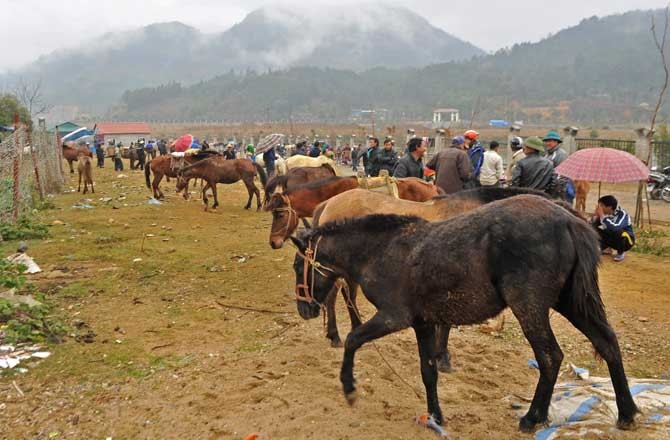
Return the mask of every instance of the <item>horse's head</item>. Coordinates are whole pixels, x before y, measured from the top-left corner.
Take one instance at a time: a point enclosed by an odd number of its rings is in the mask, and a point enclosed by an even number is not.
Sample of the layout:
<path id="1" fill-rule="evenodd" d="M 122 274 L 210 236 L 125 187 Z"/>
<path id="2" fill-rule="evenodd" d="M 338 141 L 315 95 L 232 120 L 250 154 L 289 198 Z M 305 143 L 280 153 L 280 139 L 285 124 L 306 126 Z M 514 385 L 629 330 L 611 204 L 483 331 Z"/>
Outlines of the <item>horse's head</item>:
<path id="1" fill-rule="evenodd" d="M 176 190 L 177 194 L 183 190 L 187 187 L 188 183 L 188 178 L 183 174 L 185 173 L 180 172 L 177 177 Z"/>
<path id="2" fill-rule="evenodd" d="M 291 206 L 290 199 L 286 196 L 279 193 L 274 193 L 270 198 L 266 206 L 266 210 L 272 211 L 273 217 L 269 242 L 272 249 L 278 249 L 282 247 L 285 239 L 289 237 L 298 228 L 298 217 L 296 212 Z"/>
<path id="3" fill-rule="evenodd" d="M 318 317 L 327 297 L 338 277 L 334 271 L 320 263 L 323 259 L 323 255 L 319 256 L 319 242 L 321 238 L 310 239 L 306 242 L 302 239 L 291 236 L 290 238 L 298 249 L 295 256 L 293 268 L 296 275 L 296 285 L 295 289 L 298 312 L 303 319 L 312 319 Z"/>

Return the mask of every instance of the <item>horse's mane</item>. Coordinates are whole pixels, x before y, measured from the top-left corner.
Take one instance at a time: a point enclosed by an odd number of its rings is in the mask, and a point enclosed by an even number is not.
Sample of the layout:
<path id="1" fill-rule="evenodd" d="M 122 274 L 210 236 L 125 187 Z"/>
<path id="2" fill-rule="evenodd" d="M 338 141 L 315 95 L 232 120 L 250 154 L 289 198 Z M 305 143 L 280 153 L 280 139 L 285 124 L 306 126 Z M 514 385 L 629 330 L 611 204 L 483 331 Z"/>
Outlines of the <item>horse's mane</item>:
<path id="1" fill-rule="evenodd" d="M 548 199 L 550 197 L 547 193 L 529 188 L 515 187 L 499 188 L 501 187 L 477 187 L 479 188 L 470 189 L 451 194 L 435 196 L 432 200 L 451 199 L 456 199 L 460 200 L 465 199 L 476 199 L 484 203 L 488 203 L 494 201 L 519 195 L 534 195 Z"/>
<path id="2" fill-rule="evenodd" d="M 304 238 L 309 239 L 319 236 L 327 236 L 343 234 L 347 234 L 355 232 L 383 232 L 392 231 L 412 224 L 423 223 L 427 223 L 427 221 L 415 216 L 411 216 L 391 214 L 375 214 L 356 218 L 347 218 L 343 220 L 329 222 L 307 232 Z"/>
<path id="3" fill-rule="evenodd" d="M 282 176 L 274 176 L 268 181 L 266 186 L 264 190 L 265 192 L 265 199 L 264 204 L 269 203 L 270 195 L 274 193 L 274 192 L 278 186 L 285 188 L 289 175 L 284 175 Z"/>
<path id="4" fill-rule="evenodd" d="M 331 176 L 321 179 L 317 180 L 296 186 L 284 192 L 285 195 L 291 194 L 300 190 L 311 189 L 315 189 L 327 184 L 343 179 L 349 178 L 351 177 Z"/>

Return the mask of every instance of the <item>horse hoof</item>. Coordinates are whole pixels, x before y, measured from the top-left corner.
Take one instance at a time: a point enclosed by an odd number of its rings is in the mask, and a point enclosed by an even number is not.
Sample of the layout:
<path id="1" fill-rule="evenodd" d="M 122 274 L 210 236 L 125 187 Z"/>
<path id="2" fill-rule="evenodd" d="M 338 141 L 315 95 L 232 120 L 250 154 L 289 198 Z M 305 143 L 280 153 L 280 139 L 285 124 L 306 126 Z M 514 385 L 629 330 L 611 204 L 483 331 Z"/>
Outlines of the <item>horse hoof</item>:
<path id="1" fill-rule="evenodd" d="M 632 430 L 636 430 L 638 427 L 638 423 L 635 417 L 631 417 L 630 419 L 619 419 L 617 422 L 617 428 L 621 430 L 631 431 Z"/>
<path id="2" fill-rule="evenodd" d="M 339 337 L 335 339 L 331 339 L 331 347 L 334 348 L 339 348 L 343 347 L 343 344 L 340 338 Z"/>
<path id="3" fill-rule="evenodd" d="M 527 414 L 520 419 L 519 426 L 519 430 L 526 433 L 530 433 L 534 431 L 537 424 L 546 423 L 546 419 L 545 422 L 540 422 L 532 420 Z"/>
<path id="4" fill-rule="evenodd" d="M 352 392 L 345 394 L 345 399 L 346 397 L 347 403 L 351 406 L 353 406 L 355 403 L 358 397 L 358 394 L 356 390 L 352 391 Z"/>

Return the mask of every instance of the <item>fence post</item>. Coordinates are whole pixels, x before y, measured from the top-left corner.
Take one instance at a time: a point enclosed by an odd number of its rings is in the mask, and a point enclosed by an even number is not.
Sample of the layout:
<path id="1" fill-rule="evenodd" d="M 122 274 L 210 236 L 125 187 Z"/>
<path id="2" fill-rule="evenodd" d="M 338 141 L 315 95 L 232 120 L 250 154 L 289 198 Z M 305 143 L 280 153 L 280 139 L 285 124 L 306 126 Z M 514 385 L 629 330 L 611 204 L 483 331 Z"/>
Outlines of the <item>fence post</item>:
<path id="1" fill-rule="evenodd" d="M 14 118 L 14 136 L 15 140 L 14 144 L 13 171 L 13 218 L 15 222 L 18 220 L 19 212 L 20 186 L 19 175 L 19 156 L 20 152 L 19 137 L 19 118 L 18 113 L 15 113 Z"/>
<path id="2" fill-rule="evenodd" d="M 44 194 L 43 192 L 39 174 L 37 156 L 33 145 L 31 129 L 30 125 L 26 125 L 27 142 L 28 142 L 30 148 L 31 158 L 33 163 L 36 182 L 38 192 L 41 202 L 44 198 Z"/>
<path id="3" fill-rule="evenodd" d="M 651 146 L 648 138 L 649 128 L 641 127 L 634 130 L 637 135 L 637 139 L 635 143 L 635 156 L 642 161 L 649 167 L 653 166 L 654 156 L 651 156 L 651 163 L 646 163 L 650 156 L 649 154 Z"/>
<path id="4" fill-rule="evenodd" d="M 566 152 L 570 155 L 577 151 L 576 137 L 579 130 L 577 127 L 569 126 L 563 129 L 564 136 L 563 139 L 563 147 Z"/>
<path id="5" fill-rule="evenodd" d="M 62 149 L 61 142 L 59 134 L 59 127 L 60 126 L 56 125 L 54 131 L 55 138 L 56 142 L 56 150 L 58 161 L 58 165 L 62 181 L 65 183 L 65 173 L 63 168 L 63 164 Z"/>

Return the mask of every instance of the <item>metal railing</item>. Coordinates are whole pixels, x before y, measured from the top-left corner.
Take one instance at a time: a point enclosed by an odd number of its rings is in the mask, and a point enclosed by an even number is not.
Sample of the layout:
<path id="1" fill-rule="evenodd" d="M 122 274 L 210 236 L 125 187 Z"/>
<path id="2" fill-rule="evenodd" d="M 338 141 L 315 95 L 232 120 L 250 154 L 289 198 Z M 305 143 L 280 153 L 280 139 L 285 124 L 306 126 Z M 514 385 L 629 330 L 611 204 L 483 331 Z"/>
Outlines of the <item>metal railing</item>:
<path id="1" fill-rule="evenodd" d="M 630 140 L 612 139 L 604 139 L 576 138 L 578 149 L 593 148 L 611 148 L 628 152 L 635 155 L 635 141 Z M 651 163 L 651 166 L 660 168 L 670 166 L 670 141 L 655 141 L 653 144 L 653 151 Z"/>

